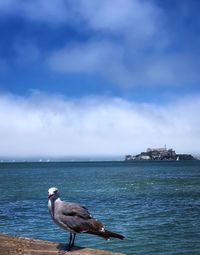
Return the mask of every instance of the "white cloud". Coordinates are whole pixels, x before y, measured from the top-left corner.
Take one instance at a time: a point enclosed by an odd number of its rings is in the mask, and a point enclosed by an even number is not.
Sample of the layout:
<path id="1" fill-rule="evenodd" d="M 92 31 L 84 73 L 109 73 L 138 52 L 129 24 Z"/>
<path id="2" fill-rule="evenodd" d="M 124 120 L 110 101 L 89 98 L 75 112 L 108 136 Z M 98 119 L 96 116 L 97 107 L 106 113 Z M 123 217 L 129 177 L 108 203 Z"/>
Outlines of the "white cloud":
<path id="1" fill-rule="evenodd" d="M 56 52 L 52 55 L 48 61 L 51 68 L 64 72 L 79 72 L 92 73 L 97 72 L 106 73 L 107 69 L 112 67 L 110 65 L 113 60 L 119 58 L 121 49 L 117 46 L 108 42 L 89 42 L 84 45 L 80 44 L 74 45 L 71 48 L 70 46 Z"/>
<path id="2" fill-rule="evenodd" d="M 54 52 L 47 61 L 48 66 L 53 70 L 60 72 L 64 72 L 68 73 L 72 72 L 77 73 L 94 73 L 110 80 L 114 83 L 121 86 L 126 86 L 149 85 L 153 86 L 158 85 L 187 85 L 192 83 L 196 83 L 200 81 L 197 68 L 199 65 L 200 60 L 194 54 L 189 52 L 181 53 L 175 53 L 167 55 L 162 53 L 159 54 L 155 53 L 146 55 L 137 48 L 132 51 L 130 48 L 127 48 L 114 42 L 106 41 L 99 42 L 95 41 L 89 41 L 84 44 L 80 43 L 72 46 L 68 46 L 61 50 Z"/>
<path id="3" fill-rule="evenodd" d="M 7 95 L 0 95 L 0 102 L 0 138 L 1 142 L 0 151 L 0 155 L 5 156 L 40 156 L 101 155 L 123 155 L 129 153 L 136 153 L 146 149 L 148 147 L 159 147 L 165 144 L 175 149 L 179 152 L 190 152 L 195 153 L 199 152 L 200 136 L 200 121 L 198 117 L 200 106 L 200 100 L 199 96 L 183 99 L 170 105 L 164 106 L 160 106 L 145 104 L 132 103 L 128 101 L 117 98 L 87 98 L 80 100 L 68 100 L 61 97 L 44 95 L 38 93 L 26 99 Z"/>
<path id="4" fill-rule="evenodd" d="M 94 73 L 122 86 L 153 85 L 187 85 L 192 83 L 190 82 L 198 83 L 200 80 L 198 68 L 199 64 L 199 57 L 198 50 L 199 40 L 195 34 L 195 28 L 189 26 L 187 22 L 183 22 L 191 15 L 191 10 L 190 5 L 185 2 L 176 3 L 177 12 L 176 16 L 170 16 L 170 12 L 158 6 L 155 1 L 127 0 L 80 0 L 74 1 L 56 0 L 38 0 L 32 1 L 14 0 L 0 1 L 0 13 L 6 15 L 18 15 L 34 24 L 34 22 L 39 22 L 55 29 L 55 26 L 70 27 L 77 32 L 78 36 L 71 38 L 70 43 L 66 35 L 66 47 L 56 49 L 53 53 L 49 48 L 49 56 L 46 61 L 50 67 L 54 70 L 68 73 L 72 72 L 83 73 Z M 180 27 L 178 34 L 177 27 Z"/>
<path id="5" fill-rule="evenodd" d="M 148 1 L 128 0 L 112 0 L 92 1 L 84 0 L 78 1 L 77 8 L 78 14 L 77 19 L 84 24 L 91 34 L 91 38 L 86 41 L 68 45 L 65 48 L 57 50 L 51 54 L 47 62 L 53 70 L 69 73 L 71 72 L 84 73 L 95 73 L 108 79 L 121 86 L 154 85 L 186 85 L 200 81 L 197 68 L 199 64 L 199 58 L 191 46 L 187 50 L 181 45 L 177 49 L 177 35 L 174 34 L 173 28 L 169 28 L 166 21 L 167 17 L 167 13 L 156 6 L 155 2 Z M 79 28 L 82 32 L 81 24 Z"/>
<path id="6" fill-rule="evenodd" d="M 80 0 L 80 12 L 83 18 L 88 22 L 89 26 L 94 29 L 107 31 L 109 33 L 125 34 L 127 36 L 132 36 L 132 32 L 142 35 L 149 35 L 153 34 L 156 26 L 156 22 L 158 18 L 161 11 L 155 5 L 150 2 L 141 1 L 135 0 L 104 0 L 100 1 L 96 0 L 92 1 L 88 0 Z M 129 31 L 129 33 L 126 32 Z"/>

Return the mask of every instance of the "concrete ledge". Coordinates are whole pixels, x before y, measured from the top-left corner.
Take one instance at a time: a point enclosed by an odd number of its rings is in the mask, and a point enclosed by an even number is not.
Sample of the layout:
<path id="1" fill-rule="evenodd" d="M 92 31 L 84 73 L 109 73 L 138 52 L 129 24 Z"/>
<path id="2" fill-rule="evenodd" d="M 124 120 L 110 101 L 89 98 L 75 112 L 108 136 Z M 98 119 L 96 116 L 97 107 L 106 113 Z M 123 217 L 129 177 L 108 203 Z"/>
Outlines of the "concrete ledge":
<path id="1" fill-rule="evenodd" d="M 72 254 L 77 255 L 125 255 L 121 253 L 114 253 L 109 251 L 92 249 L 88 248 L 77 247 L 73 247 L 71 251 L 67 253 L 64 249 L 64 244 L 61 244 L 47 241 L 31 239 L 31 238 L 16 237 L 3 234 L 0 234 L 0 255 L 65 255 L 63 254 L 68 255 Z"/>

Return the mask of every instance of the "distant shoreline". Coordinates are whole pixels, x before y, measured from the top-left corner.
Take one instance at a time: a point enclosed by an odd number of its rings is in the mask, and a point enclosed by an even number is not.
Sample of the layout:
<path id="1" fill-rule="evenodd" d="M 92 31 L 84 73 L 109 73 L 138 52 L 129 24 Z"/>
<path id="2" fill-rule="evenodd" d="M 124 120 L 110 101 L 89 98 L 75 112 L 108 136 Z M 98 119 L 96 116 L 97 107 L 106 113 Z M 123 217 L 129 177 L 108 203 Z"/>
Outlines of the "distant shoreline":
<path id="1" fill-rule="evenodd" d="M 60 160 L 54 161 L 16 161 L 2 161 L 1 160 L 0 165 L 7 164 L 28 164 L 48 165 L 55 164 L 61 164 L 70 163 L 74 164 L 83 163 L 104 163 L 141 163 L 159 163 L 164 162 L 162 163 L 173 162 L 181 162 L 185 161 L 189 162 L 194 161 L 199 161 L 199 159 L 197 157 L 196 159 L 190 160 L 178 160 L 180 161 L 172 160 L 74 160 L 58 161 Z"/>

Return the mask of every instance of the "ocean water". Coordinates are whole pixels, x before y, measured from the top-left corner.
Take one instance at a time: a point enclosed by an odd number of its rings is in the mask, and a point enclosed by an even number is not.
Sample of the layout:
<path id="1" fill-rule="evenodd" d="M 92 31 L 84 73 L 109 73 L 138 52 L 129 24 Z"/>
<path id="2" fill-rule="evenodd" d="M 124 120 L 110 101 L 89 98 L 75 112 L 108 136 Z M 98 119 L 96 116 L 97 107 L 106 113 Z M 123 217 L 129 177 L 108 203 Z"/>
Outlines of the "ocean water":
<path id="1" fill-rule="evenodd" d="M 20 236 L 36 238 L 65 243 L 68 239 L 68 234 L 53 223 L 48 213 L 47 204 L 47 189 L 53 185 L 60 189 L 61 198 L 68 201 L 79 202 L 87 206 L 92 215 L 103 222 L 108 229 L 121 233 L 125 236 L 124 240 L 113 239 L 109 241 L 91 235 L 79 234 L 76 240 L 76 245 L 120 252 L 131 255 L 138 254 L 150 254 L 154 255 L 169 254 L 200 254 L 200 161 L 187 161 L 151 162 L 69 162 L 65 163 L 0 163 L 0 232 Z"/>

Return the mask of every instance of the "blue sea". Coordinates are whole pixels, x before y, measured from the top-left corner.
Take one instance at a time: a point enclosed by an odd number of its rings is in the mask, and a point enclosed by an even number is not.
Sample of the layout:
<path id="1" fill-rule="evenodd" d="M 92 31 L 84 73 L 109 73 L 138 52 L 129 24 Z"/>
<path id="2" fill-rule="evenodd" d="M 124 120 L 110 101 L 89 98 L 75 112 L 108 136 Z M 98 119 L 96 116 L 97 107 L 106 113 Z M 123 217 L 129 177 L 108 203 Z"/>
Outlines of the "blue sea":
<path id="1" fill-rule="evenodd" d="M 0 232 L 14 235 L 47 240 L 64 243 L 68 240 L 68 234 L 53 223 L 48 213 L 47 204 L 47 191 L 49 187 L 55 186 L 59 188 L 62 199 L 81 203 L 87 206 L 92 215 L 103 222 L 109 230 L 119 232 L 125 236 L 124 240 L 113 239 L 109 241 L 87 234 L 79 234 L 76 240 L 76 245 L 120 252 L 131 255 L 138 254 L 160 255 L 165 254 L 200 254 L 200 161 L 152 161 L 136 162 L 67 162 L 25 163 L 0 163 Z"/>

